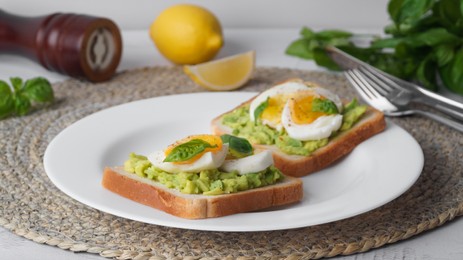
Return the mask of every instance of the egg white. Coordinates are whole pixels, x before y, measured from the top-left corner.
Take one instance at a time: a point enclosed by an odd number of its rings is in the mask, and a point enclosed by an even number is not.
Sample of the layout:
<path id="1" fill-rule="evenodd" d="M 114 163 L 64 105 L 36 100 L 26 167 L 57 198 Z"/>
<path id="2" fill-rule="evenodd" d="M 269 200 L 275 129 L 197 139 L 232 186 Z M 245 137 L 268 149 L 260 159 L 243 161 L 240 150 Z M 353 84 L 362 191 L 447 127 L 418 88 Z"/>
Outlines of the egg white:
<path id="1" fill-rule="evenodd" d="M 230 160 L 225 160 L 220 169 L 226 172 L 236 171 L 241 175 L 258 172 L 264 170 L 273 164 L 273 159 L 272 154 L 269 150 L 265 150 L 261 152 L 253 155 L 238 159 Z"/>
<path id="2" fill-rule="evenodd" d="M 221 165 L 222 165 L 228 152 L 228 144 L 223 144 L 222 149 L 216 152 L 207 152 L 202 155 L 199 159 L 189 164 L 177 164 L 170 162 L 163 162 L 165 155 L 163 151 L 157 151 L 147 156 L 148 160 L 152 163 L 152 165 L 162 170 L 170 173 L 189 172 L 199 172 L 203 170 L 216 169 Z"/>
<path id="3" fill-rule="evenodd" d="M 309 124 L 296 124 L 292 119 L 290 107 L 288 101 L 284 108 L 282 113 L 282 117 L 281 121 L 288 135 L 292 138 L 303 141 L 318 140 L 329 137 L 332 133 L 340 128 L 342 124 L 342 118 L 343 118 L 341 114 L 330 115 L 318 117 L 316 120 Z"/>

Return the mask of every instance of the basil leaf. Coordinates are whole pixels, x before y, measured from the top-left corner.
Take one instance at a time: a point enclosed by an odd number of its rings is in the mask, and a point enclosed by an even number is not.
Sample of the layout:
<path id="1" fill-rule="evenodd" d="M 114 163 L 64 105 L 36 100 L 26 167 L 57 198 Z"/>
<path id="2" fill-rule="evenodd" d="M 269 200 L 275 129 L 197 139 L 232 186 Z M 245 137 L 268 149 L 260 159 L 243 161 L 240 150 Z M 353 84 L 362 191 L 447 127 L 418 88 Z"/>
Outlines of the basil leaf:
<path id="1" fill-rule="evenodd" d="M 235 136 L 227 134 L 222 135 L 220 136 L 223 143 L 229 143 L 231 138 L 234 137 L 235 137 Z"/>
<path id="2" fill-rule="evenodd" d="M 24 86 L 23 93 L 32 101 L 34 101 L 42 103 L 48 102 L 52 102 L 54 99 L 53 89 L 52 89 L 51 85 L 47 79 L 41 77 L 37 77 L 26 81 Z"/>
<path id="3" fill-rule="evenodd" d="M 238 137 L 231 135 L 225 134 L 221 136 L 221 138 L 223 143 L 228 143 L 229 145 L 229 150 L 231 154 L 235 157 L 239 158 L 251 155 L 253 154 L 253 148 L 252 146 L 247 139 Z"/>
<path id="4" fill-rule="evenodd" d="M 333 61 L 327 54 L 325 50 L 320 48 L 316 48 L 314 52 L 314 59 L 317 65 L 323 66 L 329 69 L 338 71 L 341 70 L 338 64 Z"/>
<path id="5" fill-rule="evenodd" d="M 459 31 L 457 24 L 461 21 L 462 15 L 460 8 L 462 5 L 461 1 L 455 0 L 439 0 L 435 5 L 433 12 L 435 16 L 439 19 L 440 24 L 447 28 L 448 28 L 457 33 Z"/>
<path id="6" fill-rule="evenodd" d="M 269 97 L 267 97 L 266 101 L 262 102 L 254 111 L 254 119 L 257 123 L 258 118 L 260 118 L 260 117 L 266 108 L 268 107 L 269 103 Z"/>
<path id="7" fill-rule="evenodd" d="M 396 24 L 400 23 L 399 20 L 400 13 L 404 0 L 390 0 L 388 4 L 388 5 L 387 9 L 390 17 Z"/>
<path id="8" fill-rule="evenodd" d="M 438 66 L 442 67 L 443 66 L 450 62 L 453 59 L 454 55 L 454 46 L 449 44 L 442 44 L 444 45 L 439 45 L 434 48 L 434 54 L 438 64 Z"/>
<path id="9" fill-rule="evenodd" d="M 438 44 L 453 43 L 457 43 L 462 41 L 454 34 L 448 32 L 445 28 L 433 28 L 419 34 L 413 35 L 409 37 L 405 40 L 407 43 L 413 47 L 428 46 L 434 46 Z"/>
<path id="10" fill-rule="evenodd" d="M 458 50 L 463 48 L 463 0 L 389 0 L 387 8 L 392 23 L 384 28 L 385 33 L 390 37 L 378 37 L 371 42 L 369 47 L 356 46 L 351 40 L 352 36 L 349 32 L 330 30 L 315 32 L 304 26 L 299 37 L 306 40 L 299 51 L 294 51 L 293 56 L 302 56 L 306 59 L 313 59 L 317 65 L 333 70 L 338 70 L 338 67 L 324 51 L 325 46 L 336 46 L 361 60 L 397 77 L 407 80 L 417 80 L 426 87 L 435 90 L 437 82 L 436 73 L 440 75 L 442 81 L 450 90 L 463 94 L 463 83 L 462 62 Z"/>
<path id="11" fill-rule="evenodd" d="M 456 93 L 463 94 L 463 73 L 461 73 L 463 70 L 463 46 L 455 54 L 453 60 L 446 65 L 439 69 L 439 74 L 444 84 L 451 90 Z"/>
<path id="12" fill-rule="evenodd" d="M 30 111 L 31 105 L 29 98 L 21 94 L 17 94 L 15 97 L 14 102 L 14 109 L 16 114 L 20 116 L 26 115 Z"/>
<path id="13" fill-rule="evenodd" d="M 386 38 L 382 39 L 379 39 L 372 42 L 370 47 L 373 48 L 395 48 L 398 44 L 403 42 L 405 40 L 402 38 Z"/>
<path id="14" fill-rule="evenodd" d="M 6 118 L 12 114 L 14 110 L 14 105 L 13 94 L 9 85 L 5 82 L 1 80 L 0 81 L 0 119 Z"/>
<path id="15" fill-rule="evenodd" d="M 427 12 L 431 9 L 434 3 L 434 0 L 404 0 L 400 1 L 393 1 L 392 7 L 393 9 L 390 17 L 394 20 L 397 25 L 405 24 L 409 24 L 409 25 L 413 24 L 418 20 Z"/>
<path id="16" fill-rule="evenodd" d="M 286 54 L 299 57 L 305 59 L 312 59 L 313 57 L 313 53 L 310 49 L 309 46 L 311 43 L 311 41 L 307 39 L 300 39 L 291 43 L 287 48 L 285 52 Z"/>
<path id="17" fill-rule="evenodd" d="M 300 34 L 303 38 L 308 39 L 309 39 L 309 40 L 313 38 L 315 34 L 311 29 L 307 27 L 303 27 L 300 32 Z"/>
<path id="18" fill-rule="evenodd" d="M 199 154 L 205 150 L 207 148 L 213 148 L 218 146 L 216 145 L 212 146 L 212 145 L 200 139 L 193 139 L 185 143 L 179 145 L 172 149 L 172 151 L 168 154 L 164 160 L 164 162 L 180 162 L 188 160 Z"/>
<path id="19" fill-rule="evenodd" d="M 322 40 L 330 40 L 334 38 L 348 38 L 352 37 L 353 34 L 349 32 L 340 30 L 324 30 L 316 33 L 316 38 Z"/>
<path id="20" fill-rule="evenodd" d="M 334 102 L 328 99 L 324 99 L 316 98 L 313 100 L 312 107 L 312 111 L 315 112 L 323 112 L 327 114 L 335 114 L 339 113 L 338 109 Z"/>
<path id="21" fill-rule="evenodd" d="M 15 92 L 19 92 L 22 88 L 23 86 L 23 82 L 21 78 L 17 77 L 12 77 L 11 79 L 10 77 L 10 82 L 11 82 L 13 87 L 15 91 Z"/>
<path id="22" fill-rule="evenodd" d="M 437 90 L 436 75 L 436 63 L 432 61 L 431 56 L 430 54 L 426 59 L 422 61 L 418 67 L 416 74 L 416 76 L 419 81 L 423 85 L 427 88 L 434 91 Z"/>

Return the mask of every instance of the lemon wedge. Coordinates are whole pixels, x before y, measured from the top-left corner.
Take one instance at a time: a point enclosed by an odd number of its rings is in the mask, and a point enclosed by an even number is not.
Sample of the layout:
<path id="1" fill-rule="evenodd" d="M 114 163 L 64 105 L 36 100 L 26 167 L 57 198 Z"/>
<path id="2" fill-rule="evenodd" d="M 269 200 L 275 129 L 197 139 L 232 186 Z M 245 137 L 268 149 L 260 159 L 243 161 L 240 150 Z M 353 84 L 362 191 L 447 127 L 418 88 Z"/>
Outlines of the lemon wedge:
<path id="1" fill-rule="evenodd" d="M 255 50 L 247 52 L 195 65 L 187 65 L 183 67 L 186 74 L 197 84 L 209 90 L 216 91 L 225 91 L 237 89 L 245 84 L 251 77 L 255 67 Z"/>

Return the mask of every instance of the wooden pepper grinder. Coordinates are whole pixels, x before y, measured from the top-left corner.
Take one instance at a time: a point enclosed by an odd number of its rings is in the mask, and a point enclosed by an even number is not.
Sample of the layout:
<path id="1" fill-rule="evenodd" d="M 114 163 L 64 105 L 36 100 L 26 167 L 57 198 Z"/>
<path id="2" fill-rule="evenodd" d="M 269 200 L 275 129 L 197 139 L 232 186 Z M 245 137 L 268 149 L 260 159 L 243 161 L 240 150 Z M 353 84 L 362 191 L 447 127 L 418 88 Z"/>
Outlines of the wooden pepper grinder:
<path id="1" fill-rule="evenodd" d="M 37 17 L 25 17 L 13 15 L 0 9 L 0 53 L 17 54 L 36 61 L 49 70 L 54 71 L 74 77 L 87 79 L 93 82 L 99 82 L 107 80 L 113 75 L 120 61 L 122 50 L 122 42 L 120 32 L 116 24 L 108 19 L 84 15 L 56 13 L 50 15 Z"/>

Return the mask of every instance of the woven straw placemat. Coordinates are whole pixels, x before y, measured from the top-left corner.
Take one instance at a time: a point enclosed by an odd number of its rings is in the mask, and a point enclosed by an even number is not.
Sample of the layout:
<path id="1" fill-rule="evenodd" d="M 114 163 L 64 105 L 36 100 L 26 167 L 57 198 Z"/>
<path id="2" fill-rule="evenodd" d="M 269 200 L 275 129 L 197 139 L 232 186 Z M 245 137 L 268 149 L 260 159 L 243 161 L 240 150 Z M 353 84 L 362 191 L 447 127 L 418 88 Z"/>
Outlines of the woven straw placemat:
<path id="1" fill-rule="evenodd" d="M 418 117 L 411 117 L 392 120 L 412 134 L 423 148 L 425 159 L 424 170 L 414 186 L 397 199 L 377 209 L 349 219 L 311 227 L 280 231 L 245 233 L 205 232 L 163 227 L 120 218 L 99 211 L 82 204 L 65 195 L 52 184 L 44 171 L 42 161 L 44 152 L 49 142 L 62 130 L 77 120 L 105 108 L 130 101 L 164 95 L 204 91 L 189 80 L 178 67 L 155 67 L 123 72 L 110 81 L 102 84 L 93 84 L 72 80 L 54 84 L 57 102 L 47 109 L 34 112 L 28 116 L 0 121 L 0 225 L 19 235 L 40 243 L 51 245 L 73 251 L 97 253 L 102 256 L 124 259 L 203 258 L 271 258 L 310 259 L 362 252 L 404 239 L 441 225 L 463 213 L 463 139 L 461 134 L 429 120 Z M 354 93 L 342 76 L 327 73 L 277 68 L 258 68 L 250 81 L 241 91 L 260 91 L 275 83 L 289 78 L 298 77 L 327 86 L 343 96 L 354 97 Z"/>

